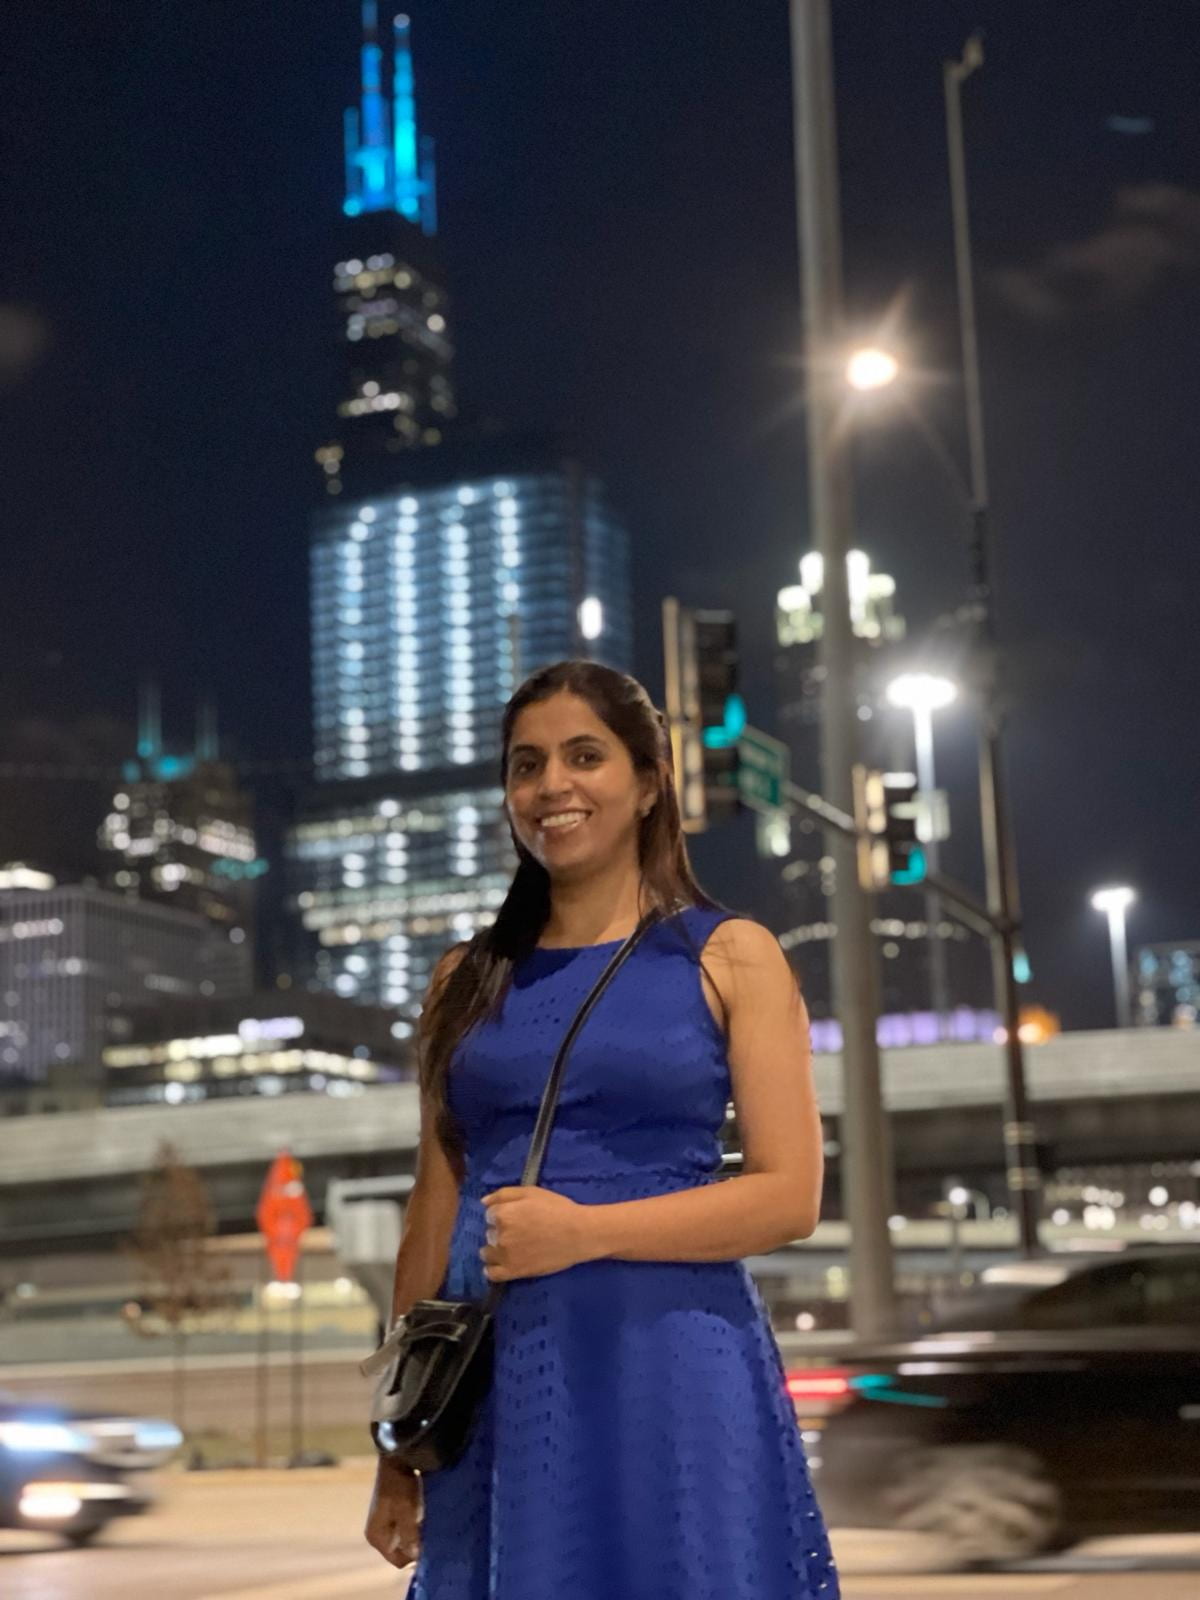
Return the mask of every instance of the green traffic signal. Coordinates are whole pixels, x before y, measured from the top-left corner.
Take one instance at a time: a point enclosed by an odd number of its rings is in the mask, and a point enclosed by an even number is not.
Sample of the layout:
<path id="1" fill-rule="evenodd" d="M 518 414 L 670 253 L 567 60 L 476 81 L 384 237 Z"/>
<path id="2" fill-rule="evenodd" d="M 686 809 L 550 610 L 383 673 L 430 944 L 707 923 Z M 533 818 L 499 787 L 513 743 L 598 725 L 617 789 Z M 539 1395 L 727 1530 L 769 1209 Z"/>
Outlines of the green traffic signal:
<path id="1" fill-rule="evenodd" d="M 928 865 L 925 850 L 919 846 L 913 846 L 908 852 L 906 860 L 902 868 L 893 869 L 891 873 L 891 882 L 896 885 L 913 885 L 924 881 L 927 875 Z"/>
<path id="2" fill-rule="evenodd" d="M 703 728 L 702 741 L 706 749 L 722 749 L 736 746 L 746 726 L 747 717 L 744 701 L 739 694 L 730 694 L 725 703 L 722 724 Z"/>

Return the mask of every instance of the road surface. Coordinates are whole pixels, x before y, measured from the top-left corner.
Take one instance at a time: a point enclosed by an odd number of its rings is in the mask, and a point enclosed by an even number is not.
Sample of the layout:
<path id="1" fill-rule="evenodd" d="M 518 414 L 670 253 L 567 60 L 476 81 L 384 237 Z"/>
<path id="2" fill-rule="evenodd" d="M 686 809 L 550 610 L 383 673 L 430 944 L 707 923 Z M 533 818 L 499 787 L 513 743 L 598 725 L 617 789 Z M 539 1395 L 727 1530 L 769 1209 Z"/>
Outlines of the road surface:
<path id="1" fill-rule="evenodd" d="M 359 1600 L 402 1599 L 408 1583 L 361 1543 L 360 1532 L 372 1471 L 366 1463 L 300 1472 L 177 1474 L 164 1479 L 164 1499 L 155 1514 L 116 1525 L 101 1545 L 78 1551 L 60 1549 L 53 1541 L 0 1532 L 0 1592 L 6 1600 Z M 1148 1600 L 1192 1600 L 1200 1590 L 1200 1540 L 1195 1540 L 1191 1570 L 1117 1573 L 1034 1572 L 1000 1576 L 848 1575 L 843 1578 L 844 1600 L 1037 1600 Z M 846 1567 L 855 1563 L 854 1535 L 848 1535 L 838 1555 Z"/>

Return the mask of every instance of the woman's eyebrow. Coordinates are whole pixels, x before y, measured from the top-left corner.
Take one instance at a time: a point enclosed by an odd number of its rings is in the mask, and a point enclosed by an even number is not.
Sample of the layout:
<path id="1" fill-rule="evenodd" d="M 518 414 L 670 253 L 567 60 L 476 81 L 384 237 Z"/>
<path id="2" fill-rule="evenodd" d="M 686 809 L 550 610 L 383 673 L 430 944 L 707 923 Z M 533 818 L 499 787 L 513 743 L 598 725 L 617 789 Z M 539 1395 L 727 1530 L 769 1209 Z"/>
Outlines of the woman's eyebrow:
<path id="1" fill-rule="evenodd" d="M 562 748 L 567 748 L 584 743 L 593 743 L 603 746 L 605 742 L 602 736 L 596 734 L 584 733 L 573 736 L 562 742 Z M 513 746 L 510 751 L 510 757 L 526 753 L 539 754 L 543 752 L 543 747 L 526 743 Z"/>

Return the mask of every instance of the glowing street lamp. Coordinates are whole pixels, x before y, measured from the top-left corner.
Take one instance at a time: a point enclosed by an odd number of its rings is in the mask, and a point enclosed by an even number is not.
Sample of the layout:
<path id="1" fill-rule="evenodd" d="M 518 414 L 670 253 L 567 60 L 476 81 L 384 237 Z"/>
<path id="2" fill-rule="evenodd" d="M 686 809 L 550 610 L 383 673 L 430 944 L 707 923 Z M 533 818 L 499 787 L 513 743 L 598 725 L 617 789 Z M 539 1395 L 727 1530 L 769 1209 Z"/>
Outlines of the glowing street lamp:
<path id="1" fill-rule="evenodd" d="M 898 360 L 888 351 L 873 347 L 864 347 L 853 352 L 848 359 L 846 370 L 846 380 L 853 389 L 860 392 L 871 392 L 888 387 L 899 378 L 900 368 Z"/>
<path id="2" fill-rule="evenodd" d="M 950 680 L 927 673 L 910 673 L 900 675 L 888 685 L 887 696 L 891 704 L 908 709 L 929 712 L 944 708 L 954 702 L 958 694 L 957 686 Z"/>
<path id="3" fill-rule="evenodd" d="M 1128 886 L 1112 886 L 1096 890 L 1091 897 L 1091 904 L 1095 909 L 1107 913 L 1116 1005 L 1117 1026 L 1124 1028 L 1131 1026 L 1130 988 L 1126 940 L 1126 911 L 1136 899 L 1136 892 Z"/>

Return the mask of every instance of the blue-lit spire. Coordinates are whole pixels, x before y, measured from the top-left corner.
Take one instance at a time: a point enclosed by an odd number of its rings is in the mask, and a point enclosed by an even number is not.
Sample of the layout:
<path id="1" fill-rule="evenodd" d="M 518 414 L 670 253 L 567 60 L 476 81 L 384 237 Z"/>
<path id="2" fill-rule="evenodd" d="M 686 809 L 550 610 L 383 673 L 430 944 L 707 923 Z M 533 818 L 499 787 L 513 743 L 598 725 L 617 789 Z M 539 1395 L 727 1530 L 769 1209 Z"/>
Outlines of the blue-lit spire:
<path id="1" fill-rule="evenodd" d="M 432 143 L 418 135 L 409 21 L 408 16 L 396 16 L 393 26 L 392 96 L 389 102 L 383 92 L 383 52 L 378 39 L 378 0 L 363 0 L 363 27 L 361 105 L 347 109 L 345 118 L 346 192 L 344 211 L 349 215 L 394 210 L 431 234 L 436 229 Z"/>
<path id="2" fill-rule="evenodd" d="M 152 679 L 145 679 L 139 687 L 139 709 L 137 754 L 140 759 L 147 762 L 154 762 L 162 756 L 161 694 L 158 683 Z"/>

